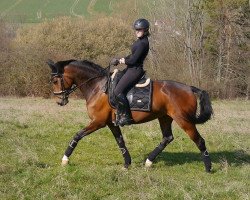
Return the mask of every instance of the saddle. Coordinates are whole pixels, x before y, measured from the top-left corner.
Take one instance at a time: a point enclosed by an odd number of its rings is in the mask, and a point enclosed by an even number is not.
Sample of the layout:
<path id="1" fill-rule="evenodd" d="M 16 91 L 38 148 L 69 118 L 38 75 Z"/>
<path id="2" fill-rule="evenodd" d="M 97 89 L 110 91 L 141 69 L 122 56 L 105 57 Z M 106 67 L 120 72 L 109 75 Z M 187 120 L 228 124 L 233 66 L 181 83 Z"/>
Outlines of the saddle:
<path id="1" fill-rule="evenodd" d="M 127 94 L 127 98 L 130 106 L 130 110 L 135 111 L 151 111 L 152 97 L 152 80 L 148 78 L 145 77 L 145 74 L 136 85 L 132 88 L 131 88 Z M 108 94 L 109 104 L 110 104 L 112 108 L 116 108 L 116 102 L 114 94 L 114 89 L 124 73 L 124 71 L 120 71 L 116 68 L 110 78 L 108 86 Z"/>

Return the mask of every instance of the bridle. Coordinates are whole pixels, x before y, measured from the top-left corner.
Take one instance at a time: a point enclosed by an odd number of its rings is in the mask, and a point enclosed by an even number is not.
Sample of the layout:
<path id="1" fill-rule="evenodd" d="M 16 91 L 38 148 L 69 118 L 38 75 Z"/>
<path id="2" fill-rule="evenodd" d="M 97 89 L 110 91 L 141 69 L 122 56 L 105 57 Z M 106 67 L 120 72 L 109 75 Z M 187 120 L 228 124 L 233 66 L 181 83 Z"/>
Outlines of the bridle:
<path id="1" fill-rule="evenodd" d="M 69 88 L 66 89 L 65 86 L 65 82 L 64 75 L 59 73 L 51 73 L 51 76 L 50 83 L 52 82 L 54 78 L 60 78 L 61 87 L 61 91 L 59 92 L 53 92 L 54 95 L 59 96 L 57 97 L 61 99 L 61 102 L 57 102 L 58 104 L 58 105 L 62 106 L 66 105 L 69 101 L 68 99 L 70 94 L 74 92 L 75 90 L 79 88 L 79 89 L 84 85 L 97 78 L 103 77 L 105 76 L 104 74 L 92 77 L 88 79 L 84 82 L 77 86 L 78 85 L 74 84 Z M 109 66 L 103 69 L 103 71 L 108 71 L 108 75 L 109 77 L 110 68 L 110 64 Z"/>
<path id="2" fill-rule="evenodd" d="M 65 86 L 65 81 L 64 76 L 63 74 L 55 73 L 51 73 L 51 76 L 50 83 L 54 81 L 53 80 L 54 78 L 58 78 L 60 79 L 61 87 L 61 91 L 59 92 L 54 92 L 53 90 L 53 94 L 57 96 L 61 99 L 61 102 L 57 102 L 58 104 L 58 105 L 62 106 L 66 105 L 69 101 L 68 100 L 69 95 L 77 89 L 77 87 L 74 83 L 70 88 L 66 89 Z"/>

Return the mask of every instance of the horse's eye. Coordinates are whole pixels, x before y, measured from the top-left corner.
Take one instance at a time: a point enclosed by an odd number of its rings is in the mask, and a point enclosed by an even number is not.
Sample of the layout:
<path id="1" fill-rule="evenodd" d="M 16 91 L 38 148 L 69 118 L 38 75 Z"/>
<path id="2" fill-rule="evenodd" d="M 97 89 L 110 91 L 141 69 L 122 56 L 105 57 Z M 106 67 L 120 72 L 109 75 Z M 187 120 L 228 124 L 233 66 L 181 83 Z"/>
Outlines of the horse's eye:
<path id="1" fill-rule="evenodd" d="M 52 81 L 53 84 L 55 84 L 59 81 L 55 79 L 55 80 Z"/>

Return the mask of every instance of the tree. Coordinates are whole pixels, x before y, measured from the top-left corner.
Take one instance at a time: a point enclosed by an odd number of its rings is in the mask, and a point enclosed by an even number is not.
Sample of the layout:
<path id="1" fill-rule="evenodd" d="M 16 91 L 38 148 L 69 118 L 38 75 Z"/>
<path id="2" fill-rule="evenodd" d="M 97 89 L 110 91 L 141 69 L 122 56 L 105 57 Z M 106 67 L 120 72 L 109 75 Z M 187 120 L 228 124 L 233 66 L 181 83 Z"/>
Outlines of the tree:
<path id="1" fill-rule="evenodd" d="M 205 0 L 205 10 L 208 15 L 208 19 L 206 25 L 206 32 L 207 36 L 206 45 L 206 49 L 212 65 L 211 67 L 215 66 L 212 74 L 215 78 L 215 82 L 217 86 L 216 96 L 224 98 L 229 98 L 241 95 L 248 95 L 247 88 L 249 88 L 248 78 L 249 74 L 249 60 L 248 62 L 249 54 L 249 36 L 244 28 L 249 25 L 249 11 L 248 2 L 245 0 Z"/>

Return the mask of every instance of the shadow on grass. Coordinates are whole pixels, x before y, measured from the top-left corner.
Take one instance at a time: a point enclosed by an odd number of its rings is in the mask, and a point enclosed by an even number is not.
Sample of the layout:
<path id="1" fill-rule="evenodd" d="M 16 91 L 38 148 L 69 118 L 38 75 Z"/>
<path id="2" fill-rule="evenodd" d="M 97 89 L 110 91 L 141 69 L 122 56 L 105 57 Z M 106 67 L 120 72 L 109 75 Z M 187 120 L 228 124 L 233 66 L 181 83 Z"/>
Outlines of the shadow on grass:
<path id="1" fill-rule="evenodd" d="M 245 152 L 245 151 L 240 150 L 237 150 L 233 151 L 228 151 L 212 152 L 210 153 L 210 157 L 213 163 L 221 163 L 226 161 L 228 164 L 238 166 L 245 164 L 250 164 L 250 155 Z M 181 165 L 186 163 L 190 163 L 198 161 L 198 162 L 201 161 L 201 154 L 197 152 L 198 153 L 190 152 L 162 152 L 157 158 L 155 162 L 158 163 L 156 162 L 164 161 L 166 165 L 170 166 L 177 165 Z"/>

